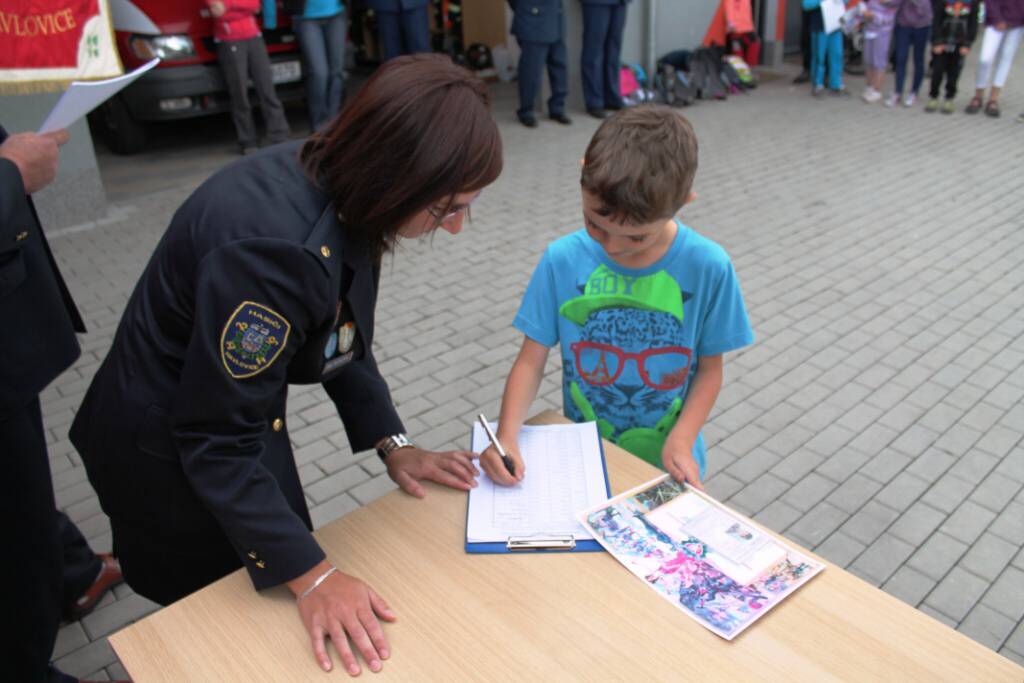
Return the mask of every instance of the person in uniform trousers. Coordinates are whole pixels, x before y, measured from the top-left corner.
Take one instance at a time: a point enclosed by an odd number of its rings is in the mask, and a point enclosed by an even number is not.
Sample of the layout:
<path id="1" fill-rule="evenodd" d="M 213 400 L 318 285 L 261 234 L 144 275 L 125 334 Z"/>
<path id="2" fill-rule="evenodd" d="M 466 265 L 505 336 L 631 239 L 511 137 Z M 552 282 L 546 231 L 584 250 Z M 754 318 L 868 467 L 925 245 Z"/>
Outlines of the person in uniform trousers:
<path id="1" fill-rule="evenodd" d="M 518 84 L 520 104 L 516 115 L 522 124 L 531 128 L 536 127 L 535 104 L 541 85 L 543 67 L 547 65 L 551 94 L 548 100 L 548 117 L 555 121 L 567 125 L 572 123 L 565 113 L 565 101 L 568 91 L 567 65 L 565 41 L 565 21 L 562 0 L 508 0 L 514 13 L 511 33 L 516 36 L 521 52 L 518 65 Z"/>
<path id="2" fill-rule="evenodd" d="M 140 595 L 167 605 L 243 566 L 256 589 L 285 584 L 295 594 L 299 613 L 324 671 L 332 666 L 323 641 L 330 638 L 349 674 L 361 671 L 344 634 L 375 672 L 390 652 L 378 619 L 395 619 L 387 604 L 365 583 L 334 568 L 310 532 L 311 522 L 292 451 L 285 416 L 288 383 L 321 383 L 336 406 L 354 452 L 376 447 L 392 479 L 408 494 L 424 496 L 423 479 L 468 491 L 478 472 L 468 451 L 434 452 L 417 447 L 406 434 L 373 355 L 374 314 L 382 259 L 399 241 L 429 235 L 438 228 L 457 235 L 473 199 L 501 173 L 502 147 L 485 83 L 441 54 L 398 57 L 380 67 L 333 121 L 305 141 L 287 142 L 227 166 L 200 186 L 176 212 L 129 299 L 110 352 L 98 370 L 72 425 L 71 436 L 111 523 L 114 544 L 128 584 Z"/>
<path id="3" fill-rule="evenodd" d="M 619 76 L 622 41 L 627 14 L 627 6 L 631 0 L 581 0 L 583 15 L 583 43 L 581 59 L 582 80 L 585 105 L 588 113 L 595 118 L 603 119 L 606 115 L 605 110 L 620 110 L 623 105 L 620 92 Z"/>
<path id="4" fill-rule="evenodd" d="M 428 0 L 367 0 L 367 6 L 374 11 L 377 20 L 381 54 L 381 61 L 385 62 L 397 56 L 431 51 L 428 22 Z"/>
<path id="5" fill-rule="evenodd" d="M 0 501 L 0 518 L 4 520 L 5 542 L 12 554 L 0 573 L 5 588 L 2 662 L 6 676 L 15 681 L 76 681 L 49 664 L 61 619 L 76 619 L 89 611 L 122 576 L 112 555 L 96 556 L 74 523 L 56 508 L 39 396 L 43 389 L 79 357 L 80 349 L 75 333 L 86 329 L 54 260 L 30 196 L 50 183 L 56 174 L 60 146 L 69 139 L 66 129 L 47 134 L 23 133 L 10 136 L 0 126 L 0 318 L 5 324 L 0 340 L 0 480 L 4 489 Z"/>

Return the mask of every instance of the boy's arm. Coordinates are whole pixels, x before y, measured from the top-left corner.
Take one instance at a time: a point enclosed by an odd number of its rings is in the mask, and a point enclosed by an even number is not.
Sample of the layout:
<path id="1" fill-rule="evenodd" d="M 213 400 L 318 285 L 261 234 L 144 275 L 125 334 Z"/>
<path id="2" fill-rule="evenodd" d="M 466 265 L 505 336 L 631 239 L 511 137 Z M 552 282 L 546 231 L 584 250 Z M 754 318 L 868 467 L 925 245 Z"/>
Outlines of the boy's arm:
<path id="1" fill-rule="evenodd" d="M 723 376 L 723 354 L 700 357 L 697 370 L 683 406 L 681 414 L 666 440 L 662 454 L 662 461 L 666 470 L 678 481 L 685 481 L 697 488 L 704 490 L 699 475 L 699 467 L 692 454 L 692 450 L 697 437 L 712 409 L 722 386 Z"/>
<path id="2" fill-rule="evenodd" d="M 490 478 L 497 483 L 504 485 L 512 485 L 523 478 L 525 467 L 517 445 L 518 434 L 527 416 L 528 411 L 535 397 L 542 378 L 549 348 L 525 336 L 523 344 L 506 381 L 496 436 L 515 463 L 515 477 L 508 472 L 494 448 L 489 446 L 481 455 L 480 461 L 481 466 Z"/>

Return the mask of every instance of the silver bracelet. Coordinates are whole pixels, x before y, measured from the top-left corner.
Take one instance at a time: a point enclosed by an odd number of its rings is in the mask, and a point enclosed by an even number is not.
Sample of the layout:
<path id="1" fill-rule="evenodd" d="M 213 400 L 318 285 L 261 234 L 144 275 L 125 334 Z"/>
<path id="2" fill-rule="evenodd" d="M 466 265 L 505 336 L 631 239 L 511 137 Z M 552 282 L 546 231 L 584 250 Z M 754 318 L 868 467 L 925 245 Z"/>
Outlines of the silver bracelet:
<path id="1" fill-rule="evenodd" d="M 309 588 L 304 591 L 301 595 L 296 598 L 296 603 L 300 602 L 310 594 L 317 588 L 334 572 L 338 571 L 337 567 L 332 565 L 331 567 L 317 578 Z"/>

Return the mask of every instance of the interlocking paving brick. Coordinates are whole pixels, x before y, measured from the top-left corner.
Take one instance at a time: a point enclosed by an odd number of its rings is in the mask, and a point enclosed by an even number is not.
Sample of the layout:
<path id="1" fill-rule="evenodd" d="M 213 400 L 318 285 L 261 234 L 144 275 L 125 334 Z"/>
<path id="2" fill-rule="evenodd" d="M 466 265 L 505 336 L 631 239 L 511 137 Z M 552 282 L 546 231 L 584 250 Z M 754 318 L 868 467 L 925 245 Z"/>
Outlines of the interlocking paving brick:
<path id="1" fill-rule="evenodd" d="M 318 529 L 348 513 L 360 507 L 359 503 L 347 493 L 343 493 L 330 499 L 325 502 L 310 508 L 310 514 L 314 529 Z"/>
<path id="2" fill-rule="evenodd" d="M 814 552 L 840 567 L 845 567 L 864 551 L 865 545 L 841 532 L 832 533 L 823 543 L 814 548 Z"/>
<path id="3" fill-rule="evenodd" d="M 936 532 L 911 556 L 907 563 L 911 567 L 936 580 L 942 579 L 947 573 L 961 558 L 968 549 L 968 545 L 940 532 Z"/>
<path id="4" fill-rule="evenodd" d="M 971 501 L 966 501 L 956 509 L 941 527 L 941 531 L 959 540 L 969 544 L 973 543 L 996 517 L 995 513 Z"/>
<path id="5" fill-rule="evenodd" d="M 965 635 L 992 649 L 998 650 L 1014 628 L 1016 622 L 1010 619 L 982 603 L 975 606 L 959 626 L 958 630 Z"/>
<path id="6" fill-rule="evenodd" d="M 984 596 L 982 602 L 1016 622 L 1024 618 L 1024 571 L 1011 566 L 1006 568 Z"/>
<path id="7" fill-rule="evenodd" d="M 381 474 L 371 479 L 348 490 L 349 495 L 356 499 L 359 504 L 365 505 L 371 502 L 377 498 L 397 488 L 397 485 L 385 474 Z"/>
<path id="8" fill-rule="evenodd" d="M 891 576 L 914 551 L 914 546 L 901 540 L 890 534 L 886 533 L 873 542 L 869 543 L 867 549 L 850 565 L 850 569 L 856 572 L 859 576 L 870 579 L 875 585 L 879 585 Z"/>
<path id="9" fill-rule="evenodd" d="M 899 513 L 875 501 L 870 501 L 848 520 L 842 527 L 842 531 L 865 544 L 869 544 L 881 535 L 884 530 L 898 517 Z"/>
<path id="10" fill-rule="evenodd" d="M 882 489 L 876 496 L 876 500 L 896 510 L 906 510 L 928 487 L 928 483 L 905 471 L 899 474 Z"/>
<path id="11" fill-rule="evenodd" d="M 990 533 L 985 533 L 974 544 L 963 558 L 961 564 L 971 572 L 989 581 L 994 581 L 1011 561 L 1018 550 L 1016 546 Z M 1024 591 L 1024 585 L 1020 588 Z"/>
<path id="12" fill-rule="evenodd" d="M 913 505 L 893 523 L 888 532 L 901 539 L 916 546 L 920 546 L 935 530 L 947 516 L 943 513 L 920 501 Z"/>
<path id="13" fill-rule="evenodd" d="M 754 516 L 754 519 L 769 528 L 777 532 L 781 532 L 793 522 L 801 516 L 800 511 L 777 499 Z"/>
<path id="14" fill-rule="evenodd" d="M 848 513 L 826 502 L 821 502 L 813 508 L 786 530 L 787 537 L 791 538 L 808 547 L 814 548 L 818 546 L 848 518 Z"/>
<path id="15" fill-rule="evenodd" d="M 815 505 L 836 488 L 836 483 L 815 473 L 811 472 L 782 496 L 782 500 L 798 510 L 806 511 Z"/>
<path id="16" fill-rule="evenodd" d="M 144 597 L 134 594 L 123 599 L 116 600 L 107 606 L 97 609 L 82 619 L 82 624 L 92 640 L 109 634 L 124 626 L 139 619 L 160 607 Z"/>
<path id="17" fill-rule="evenodd" d="M 53 664 L 63 673 L 73 676 L 82 677 L 115 663 L 117 659 L 107 640 L 103 638 L 92 642 L 56 660 Z"/>
<path id="18" fill-rule="evenodd" d="M 321 503 L 336 495 L 356 486 L 370 478 L 366 472 L 357 466 L 350 467 L 328 476 L 314 483 L 305 489 L 307 494 L 317 503 Z"/>
<path id="19" fill-rule="evenodd" d="M 899 569 L 882 585 L 882 589 L 910 605 L 916 607 L 936 585 L 936 581 L 916 571 L 908 566 L 904 565 Z"/>
<path id="20" fill-rule="evenodd" d="M 886 449 L 874 457 L 861 468 L 859 472 L 881 483 L 888 483 L 912 461 L 910 457 L 890 449 Z"/>
<path id="21" fill-rule="evenodd" d="M 979 600 L 987 588 L 987 584 L 984 580 L 955 566 L 928 596 L 925 601 L 930 606 L 952 619 L 960 622 Z"/>

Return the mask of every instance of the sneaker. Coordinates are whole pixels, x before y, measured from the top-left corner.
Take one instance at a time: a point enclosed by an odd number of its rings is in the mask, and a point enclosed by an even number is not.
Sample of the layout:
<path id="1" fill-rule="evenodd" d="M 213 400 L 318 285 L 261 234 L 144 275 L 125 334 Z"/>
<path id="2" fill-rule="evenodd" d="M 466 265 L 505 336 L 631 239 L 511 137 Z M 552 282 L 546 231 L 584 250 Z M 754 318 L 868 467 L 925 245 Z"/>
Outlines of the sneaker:
<path id="1" fill-rule="evenodd" d="M 899 97 L 896 93 L 892 93 L 887 97 L 884 102 L 884 106 L 888 108 L 893 108 L 899 101 Z"/>
<path id="2" fill-rule="evenodd" d="M 791 81 L 795 84 L 801 84 L 806 83 L 810 81 L 810 75 L 807 70 L 803 70 Z"/>
<path id="3" fill-rule="evenodd" d="M 954 100 L 948 99 L 944 101 L 942 106 L 942 110 L 941 110 L 943 114 L 954 114 Z"/>
<path id="4" fill-rule="evenodd" d="M 828 94 L 834 97 L 845 98 L 850 97 L 850 93 L 846 88 L 841 86 L 840 88 L 836 89 L 828 88 Z M 879 93 L 879 99 L 881 96 Z"/>
<path id="5" fill-rule="evenodd" d="M 903 99 L 902 103 L 904 107 L 909 108 L 913 107 L 917 100 L 917 93 L 908 93 Z"/>
<path id="6" fill-rule="evenodd" d="M 867 103 L 871 104 L 879 102 L 882 98 L 882 93 L 870 87 L 865 89 L 864 93 L 862 95 L 862 99 Z"/>
<path id="7" fill-rule="evenodd" d="M 1024 123 L 1024 112 L 1023 112 L 1017 116 L 1016 121 L 1020 123 Z"/>
<path id="8" fill-rule="evenodd" d="M 825 90 L 824 86 L 817 85 L 812 88 L 811 94 L 814 98 L 820 98 L 824 96 Z"/>
<path id="9" fill-rule="evenodd" d="M 937 99 L 933 98 L 929 100 L 924 109 L 925 113 L 935 113 L 939 108 L 939 103 Z"/>

